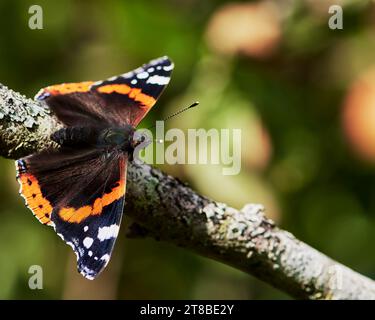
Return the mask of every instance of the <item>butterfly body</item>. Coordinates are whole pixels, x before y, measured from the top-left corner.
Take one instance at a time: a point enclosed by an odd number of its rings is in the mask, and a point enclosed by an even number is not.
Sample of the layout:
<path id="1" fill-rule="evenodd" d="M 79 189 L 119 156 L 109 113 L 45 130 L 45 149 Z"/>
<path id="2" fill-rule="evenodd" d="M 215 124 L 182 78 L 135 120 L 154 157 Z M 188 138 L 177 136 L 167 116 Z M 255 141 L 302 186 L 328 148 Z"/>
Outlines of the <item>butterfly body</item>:
<path id="1" fill-rule="evenodd" d="M 107 127 L 103 128 L 99 127 L 82 127 L 78 126 L 63 128 L 52 134 L 51 138 L 61 146 L 76 148 L 88 147 L 108 151 L 106 152 L 116 149 L 131 154 L 137 143 L 133 138 L 135 130 L 135 128 L 129 125 L 122 127 Z"/>
<path id="2" fill-rule="evenodd" d="M 41 223 L 53 227 L 55 231 L 76 253 L 78 271 L 88 279 L 94 279 L 105 267 L 109 261 L 120 227 L 125 200 L 127 161 L 131 161 L 134 148 L 144 140 L 142 136 L 135 138 L 135 128 L 155 103 L 169 81 L 173 66 L 168 57 L 162 57 L 129 72 L 103 81 L 59 84 L 44 88 L 36 95 L 36 99 L 46 103 L 64 127 L 53 133 L 51 137 L 61 148 L 47 150 L 16 161 L 17 179 L 20 185 L 20 194 L 24 199 L 26 205 Z"/>

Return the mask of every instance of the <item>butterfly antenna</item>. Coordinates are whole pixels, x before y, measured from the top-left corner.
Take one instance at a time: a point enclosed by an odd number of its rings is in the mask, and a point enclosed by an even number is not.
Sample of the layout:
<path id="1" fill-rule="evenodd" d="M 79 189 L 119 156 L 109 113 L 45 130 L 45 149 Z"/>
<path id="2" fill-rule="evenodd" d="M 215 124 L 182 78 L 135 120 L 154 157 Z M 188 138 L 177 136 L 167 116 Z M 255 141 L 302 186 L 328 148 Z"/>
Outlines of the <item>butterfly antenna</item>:
<path id="1" fill-rule="evenodd" d="M 199 105 L 199 102 L 197 101 L 195 102 L 189 106 L 182 109 L 172 114 L 161 120 L 161 121 L 165 121 L 164 122 L 184 112 Z M 157 125 L 156 124 L 148 128 L 149 129 L 153 128 Z"/>
<path id="2" fill-rule="evenodd" d="M 189 109 L 193 108 L 199 105 L 199 102 L 197 101 L 195 102 L 189 106 L 182 109 L 168 116 L 164 119 L 161 121 L 166 121 L 186 111 Z"/>

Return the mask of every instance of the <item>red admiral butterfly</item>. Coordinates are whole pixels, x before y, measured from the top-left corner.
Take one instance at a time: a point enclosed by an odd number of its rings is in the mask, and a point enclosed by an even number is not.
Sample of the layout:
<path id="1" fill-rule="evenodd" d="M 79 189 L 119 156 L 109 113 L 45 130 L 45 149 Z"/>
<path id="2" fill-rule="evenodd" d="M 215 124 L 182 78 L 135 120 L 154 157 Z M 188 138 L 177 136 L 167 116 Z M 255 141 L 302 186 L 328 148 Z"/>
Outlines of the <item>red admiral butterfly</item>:
<path id="1" fill-rule="evenodd" d="M 133 71 L 101 81 L 93 82 L 70 83 L 50 86 L 41 90 L 36 96 L 36 100 L 43 100 L 65 126 L 50 137 L 61 146 L 58 150 L 47 150 L 16 161 L 17 179 L 20 184 L 20 193 L 26 204 L 41 223 L 52 226 L 60 237 L 72 247 L 77 256 L 78 271 L 86 278 L 93 279 L 104 269 L 110 258 L 119 229 L 125 200 L 126 176 L 127 161 L 140 141 L 134 138 L 135 128 L 155 103 L 170 80 L 173 64 L 167 56 L 152 61 Z"/>

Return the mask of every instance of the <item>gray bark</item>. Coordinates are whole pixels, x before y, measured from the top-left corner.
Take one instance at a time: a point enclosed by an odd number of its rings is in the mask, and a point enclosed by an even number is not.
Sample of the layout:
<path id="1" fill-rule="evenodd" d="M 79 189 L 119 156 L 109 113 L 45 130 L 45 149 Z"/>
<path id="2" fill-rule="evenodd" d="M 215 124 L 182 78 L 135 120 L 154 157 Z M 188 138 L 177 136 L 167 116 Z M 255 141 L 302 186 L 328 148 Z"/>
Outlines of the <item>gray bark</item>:
<path id="1" fill-rule="evenodd" d="M 134 222 L 128 233 L 133 237 L 148 236 L 186 248 L 203 256 L 211 258 L 253 275 L 296 298 L 311 299 L 375 299 L 375 282 L 335 261 L 300 241 L 288 232 L 280 229 L 270 219 L 265 218 L 263 205 L 249 204 L 238 210 L 200 195 L 178 180 L 148 165 L 131 163 L 128 170 L 126 215 L 132 218 Z M 62 126 L 43 104 L 26 98 L 0 84 L 0 156 L 16 159 L 49 147 L 57 147 L 50 139 L 50 134 Z"/>

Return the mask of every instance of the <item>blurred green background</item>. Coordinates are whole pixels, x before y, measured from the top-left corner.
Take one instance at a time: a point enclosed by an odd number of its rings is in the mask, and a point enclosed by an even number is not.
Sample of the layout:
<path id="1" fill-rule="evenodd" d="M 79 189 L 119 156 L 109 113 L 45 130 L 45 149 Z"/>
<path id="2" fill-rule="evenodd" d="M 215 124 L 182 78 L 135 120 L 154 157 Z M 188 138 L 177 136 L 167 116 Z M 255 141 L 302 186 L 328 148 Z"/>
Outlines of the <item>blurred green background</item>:
<path id="1" fill-rule="evenodd" d="M 159 119 L 196 100 L 201 102 L 200 107 L 171 120 L 165 128 L 242 128 L 242 170 L 238 176 L 222 176 L 220 166 L 181 165 L 161 167 L 166 171 L 180 178 L 202 193 L 240 209 L 247 202 L 264 203 L 267 214 L 281 226 L 324 253 L 365 275 L 375 278 L 375 49 L 375 6 L 373 1 L 338 0 L 213 1 L 208 0 L 120 1 L 58 1 L 0 0 L 0 82 L 28 96 L 33 96 L 42 87 L 55 83 L 102 79 L 128 71 L 158 56 L 169 55 L 176 65 L 172 81 L 156 106 L 140 126 L 147 127 Z M 18 195 L 13 161 L 0 159 L 1 173 L 0 182 L 0 299 L 58 299 L 62 298 L 131 299 L 143 298 L 156 299 L 286 299 L 287 295 L 239 271 L 172 246 L 152 240 L 129 240 L 121 233 L 110 264 L 98 280 L 91 282 L 83 279 L 76 271 L 74 254 L 52 231 L 37 222 Z M 328 26 L 330 4 L 341 4 L 344 14 L 344 30 L 331 30 Z M 42 265 L 44 273 L 43 290 L 29 290 L 28 283 L 30 265 Z M 29 6 L 37 4 L 43 8 L 43 30 L 29 30 Z"/>

